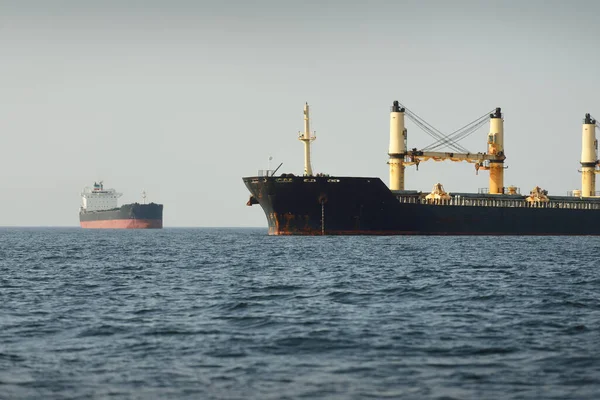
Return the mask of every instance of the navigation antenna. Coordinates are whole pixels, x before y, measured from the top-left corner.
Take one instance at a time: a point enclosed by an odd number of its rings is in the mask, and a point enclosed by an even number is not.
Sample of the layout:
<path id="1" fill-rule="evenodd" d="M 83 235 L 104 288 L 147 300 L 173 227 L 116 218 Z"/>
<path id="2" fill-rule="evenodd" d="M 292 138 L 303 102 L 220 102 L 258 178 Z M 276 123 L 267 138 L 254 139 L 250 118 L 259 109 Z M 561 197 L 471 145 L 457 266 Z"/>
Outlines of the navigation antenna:
<path id="1" fill-rule="evenodd" d="M 271 162 L 273 158 L 272 156 L 269 156 L 268 161 L 268 165 L 267 176 L 269 176 L 269 172 L 272 172 L 271 169 Z M 272 173 L 271 176 L 275 175 Z"/>
<path id="2" fill-rule="evenodd" d="M 143 204 L 146 204 L 146 200 L 147 196 L 145 191 L 142 192 Z"/>

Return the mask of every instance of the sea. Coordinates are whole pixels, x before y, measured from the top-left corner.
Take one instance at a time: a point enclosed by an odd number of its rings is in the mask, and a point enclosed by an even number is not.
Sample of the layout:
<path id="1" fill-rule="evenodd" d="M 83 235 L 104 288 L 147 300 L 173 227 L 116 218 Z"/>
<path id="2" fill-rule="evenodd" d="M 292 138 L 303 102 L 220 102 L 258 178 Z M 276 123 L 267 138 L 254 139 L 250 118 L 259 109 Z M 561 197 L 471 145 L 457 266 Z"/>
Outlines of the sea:
<path id="1" fill-rule="evenodd" d="M 160 230 L 84 230 L 77 228 L 0 228 L 0 399 L 542 399 L 600 399 L 600 239 L 593 237 L 492 237 L 346 236 L 284 237 L 268 236 L 266 228 L 167 228 Z"/>

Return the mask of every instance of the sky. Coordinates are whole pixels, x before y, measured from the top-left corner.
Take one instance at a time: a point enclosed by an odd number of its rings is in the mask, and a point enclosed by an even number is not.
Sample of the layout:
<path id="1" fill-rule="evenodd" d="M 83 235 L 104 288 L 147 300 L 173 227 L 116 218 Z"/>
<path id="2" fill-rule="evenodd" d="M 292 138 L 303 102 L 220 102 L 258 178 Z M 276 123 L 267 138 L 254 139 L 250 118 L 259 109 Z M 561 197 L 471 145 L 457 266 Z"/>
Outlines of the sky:
<path id="1" fill-rule="evenodd" d="M 558 196 L 580 187 L 581 123 L 586 112 L 600 118 L 600 3 L 589 1 L 382 1 L 322 0 L 192 1 L 174 0 L 120 1 L 0 0 L 0 226 L 77 226 L 81 190 L 99 180 L 122 193 L 121 203 L 140 201 L 144 190 L 149 200 L 164 204 L 164 227 L 267 227 L 266 217 L 259 206 L 247 207 L 248 193 L 241 178 L 284 163 L 278 172 L 303 173 L 303 144 L 296 139 L 303 126 L 303 104 L 308 101 L 317 138 L 312 147 L 313 170 L 333 175 L 379 177 L 388 184 L 389 110 L 396 99 L 442 132 L 450 133 L 497 107 L 502 107 L 505 123 L 505 185 L 515 185 L 525 194 L 537 185 Z M 430 161 L 407 169 L 406 188 L 427 191 L 438 181 L 450 192 L 472 192 L 488 185 L 487 171 L 475 175 L 473 164 Z M 460 143 L 472 152 L 485 151 L 488 124 Z M 434 141 L 408 120 L 408 147 L 423 148 Z"/>

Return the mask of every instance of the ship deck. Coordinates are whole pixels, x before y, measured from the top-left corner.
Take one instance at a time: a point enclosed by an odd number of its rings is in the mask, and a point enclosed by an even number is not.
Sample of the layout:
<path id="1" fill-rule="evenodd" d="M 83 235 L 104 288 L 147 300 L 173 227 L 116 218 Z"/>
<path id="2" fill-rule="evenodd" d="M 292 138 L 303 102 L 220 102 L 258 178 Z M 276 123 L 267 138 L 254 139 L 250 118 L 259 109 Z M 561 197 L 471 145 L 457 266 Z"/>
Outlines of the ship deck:
<path id="1" fill-rule="evenodd" d="M 426 199 L 427 192 L 415 191 L 391 191 L 400 203 L 427 204 L 431 205 L 460 206 L 496 207 L 543 208 L 556 208 L 600 210 L 600 197 L 551 196 L 547 196 L 548 201 L 527 201 L 528 196 L 520 194 L 497 194 L 465 193 L 461 192 L 449 193 L 450 199 Z"/>

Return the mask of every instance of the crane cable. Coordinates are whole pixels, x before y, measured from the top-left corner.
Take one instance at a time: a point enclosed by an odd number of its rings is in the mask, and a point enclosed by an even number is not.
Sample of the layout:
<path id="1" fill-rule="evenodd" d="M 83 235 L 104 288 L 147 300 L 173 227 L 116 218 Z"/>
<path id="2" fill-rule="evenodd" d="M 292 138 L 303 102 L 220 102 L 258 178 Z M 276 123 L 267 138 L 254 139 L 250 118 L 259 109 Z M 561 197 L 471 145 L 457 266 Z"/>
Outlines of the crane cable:
<path id="1" fill-rule="evenodd" d="M 484 125 L 487 123 L 487 115 L 483 115 L 483 116 L 476 120 L 453 132 L 449 136 L 449 138 L 454 141 L 457 142 L 471 135 Z M 443 146 L 444 143 L 437 142 L 429 145 L 424 149 L 431 150 L 436 149 Z"/>
<path id="2" fill-rule="evenodd" d="M 448 140 L 447 136 L 437 129 L 429 124 L 419 116 L 409 110 L 409 113 L 407 114 L 412 121 L 420 127 L 423 131 L 427 133 L 437 141 L 445 143 L 456 151 L 461 152 L 466 150 L 465 148 L 458 144 Z"/>
<path id="3" fill-rule="evenodd" d="M 426 133 L 436 139 L 436 142 L 424 148 L 423 150 L 429 150 L 436 149 L 442 146 L 447 145 L 456 151 L 465 153 L 469 153 L 471 152 L 456 142 L 463 139 L 470 135 L 480 128 L 487 120 L 488 115 L 492 113 L 495 110 L 492 110 L 461 128 L 447 135 L 438 130 L 405 106 L 400 104 L 406 111 L 406 115 Z"/>
<path id="4" fill-rule="evenodd" d="M 461 152 L 468 152 L 468 150 L 462 146 L 457 143 L 453 142 L 449 137 L 428 123 L 427 122 L 405 106 L 401 104 L 398 104 L 404 108 L 407 116 L 419 127 L 426 133 L 431 136 L 439 142 L 446 144 L 452 148 L 456 151 Z"/>
<path id="5" fill-rule="evenodd" d="M 469 136 L 475 132 L 481 127 L 487 123 L 488 117 L 493 111 L 492 109 L 490 112 L 484 114 L 475 120 L 469 123 L 463 127 L 456 130 L 448 135 L 449 140 L 456 142 L 460 141 Z M 446 143 L 438 141 L 424 148 L 426 150 L 433 150 L 441 147 Z"/>

